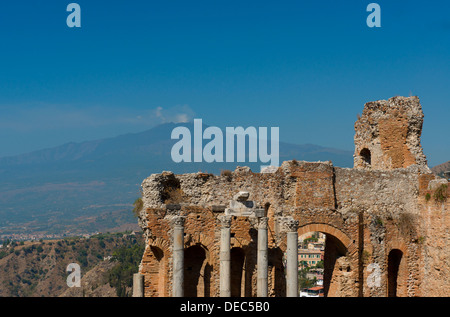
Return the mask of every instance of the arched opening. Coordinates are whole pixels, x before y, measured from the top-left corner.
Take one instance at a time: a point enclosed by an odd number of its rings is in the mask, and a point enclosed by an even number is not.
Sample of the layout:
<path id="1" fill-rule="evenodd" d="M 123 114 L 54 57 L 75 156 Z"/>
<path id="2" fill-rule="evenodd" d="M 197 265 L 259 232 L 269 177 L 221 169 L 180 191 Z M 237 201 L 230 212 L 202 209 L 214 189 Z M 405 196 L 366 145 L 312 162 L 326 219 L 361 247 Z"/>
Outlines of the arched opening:
<path id="1" fill-rule="evenodd" d="M 185 264 L 184 269 L 184 295 L 187 297 L 198 297 L 209 296 L 210 282 L 210 267 L 206 261 L 206 254 L 205 250 L 201 245 L 195 245 L 188 248 L 184 250 L 184 260 Z"/>
<path id="2" fill-rule="evenodd" d="M 388 297 L 397 297 L 398 283 L 399 270 L 401 261 L 403 256 L 403 252 L 401 250 L 397 249 L 392 249 L 394 250 L 391 250 L 388 256 Z"/>
<path id="3" fill-rule="evenodd" d="M 371 153 L 369 149 L 365 148 L 361 150 L 360 155 L 364 163 L 366 163 L 369 167 L 371 164 Z"/>
<path id="4" fill-rule="evenodd" d="M 276 297 L 286 297 L 286 283 L 285 272 L 283 262 L 283 251 L 279 248 L 270 248 L 268 251 L 268 270 L 270 279 L 269 282 L 269 289 L 273 289 L 273 295 Z"/>
<path id="5" fill-rule="evenodd" d="M 324 288 L 324 295 L 330 297 L 341 296 L 342 290 L 344 286 L 342 282 L 347 274 L 351 272 L 351 268 L 346 261 L 340 261 L 338 266 L 338 260 L 345 257 L 347 253 L 347 249 L 344 245 L 339 239 L 334 236 L 330 234 L 326 234 L 325 250 L 324 255 L 324 278 L 323 282 Z"/>
<path id="6" fill-rule="evenodd" d="M 154 292 L 156 296 L 162 297 L 166 296 L 165 291 L 165 273 L 166 271 L 164 267 L 165 263 L 164 258 L 164 252 L 159 248 L 155 246 L 150 246 L 150 254 L 149 258 L 151 259 L 149 265 L 149 270 L 150 278 L 149 280 L 151 284 L 149 288 Z"/>
<path id="7" fill-rule="evenodd" d="M 270 206 L 270 203 L 266 203 L 264 206 L 264 217 L 267 217 L 268 215 L 269 210 Z"/>
<path id="8" fill-rule="evenodd" d="M 231 286 L 231 297 L 242 297 L 242 286 L 245 258 L 245 253 L 243 249 L 238 247 L 233 247 L 230 252 L 230 256 L 231 264 L 230 262 Z"/>
<path id="9" fill-rule="evenodd" d="M 343 285 L 343 281 L 347 282 L 349 280 L 347 277 L 353 274 L 352 269 L 347 258 L 347 246 L 349 242 L 347 237 L 333 228 L 325 225 L 316 225 L 306 226 L 300 230 L 298 255 L 299 271 L 299 282 L 300 296 L 305 297 L 314 297 L 319 296 L 329 297 L 342 296 L 349 285 Z M 338 235 L 338 237 L 327 232 L 330 230 Z M 311 227 L 319 231 L 308 231 Z M 346 244 L 340 239 L 341 237 L 346 243 Z M 349 286 L 354 288 L 354 285 Z"/>
<path id="10" fill-rule="evenodd" d="M 299 236 L 298 260 L 299 270 L 298 274 L 300 294 L 301 297 L 312 297 L 319 296 L 323 296 L 324 290 L 324 257 L 326 236 L 322 233 L 316 232 L 307 232 Z"/>

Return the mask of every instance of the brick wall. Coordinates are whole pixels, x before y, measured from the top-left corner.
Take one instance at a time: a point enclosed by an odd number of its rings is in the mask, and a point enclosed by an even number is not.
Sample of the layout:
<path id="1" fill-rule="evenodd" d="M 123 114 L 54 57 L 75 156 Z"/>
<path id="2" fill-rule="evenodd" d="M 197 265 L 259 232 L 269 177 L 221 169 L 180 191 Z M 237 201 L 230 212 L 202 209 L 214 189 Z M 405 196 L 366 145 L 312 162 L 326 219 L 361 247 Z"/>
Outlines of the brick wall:
<path id="1" fill-rule="evenodd" d="M 165 176 L 177 178 L 183 195 L 179 211 L 168 210 L 163 201 L 158 201 L 161 192 L 167 192 L 165 186 L 158 186 L 161 175 L 153 175 L 143 182 L 145 218 L 141 223 L 147 235 L 147 246 L 141 265 L 141 271 L 145 276 L 145 296 L 171 296 L 171 236 L 170 215 L 175 214 L 186 215 L 185 230 L 185 250 L 192 250 L 200 262 L 190 261 L 190 269 L 185 272 L 190 287 L 189 292 L 195 292 L 197 296 L 219 296 L 219 268 L 220 226 L 217 217 L 223 212 L 215 206 L 226 206 L 236 192 L 244 190 L 250 193 L 250 199 L 266 208 L 269 219 L 269 295 L 274 296 L 285 296 L 284 270 L 282 257 L 286 248 L 285 235 L 277 227 L 277 216 L 291 216 L 299 221 L 299 235 L 313 230 L 327 234 L 328 251 L 325 256 L 328 267 L 325 279 L 329 296 L 387 296 L 389 289 L 388 263 L 391 250 L 400 250 L 402 254 L 401 263 L 398 269 L 398 296 L 416 296 L 425 292 L 430 295 L 442 292 L 423 283 L 448 272 L 448 265 L 441 261 L 443 254 L 438 254 L 438 249 L 448 247 L 448 242 L 442 242 L 448 235 L 448 204 L 434 205 L 425 201 L 424 189 L 435 176 L 428 174 L 421 174 L 415 168 L 380 171 L 334 168 L 331 163 L 291 162 L 284 162 L 276 174 L 265 174 L 253 173 L 247 169 L 239 169 L 233 172 L 231 180 L 223 176 L 190 174 Z M 243 217 L 233 217 L 231 230 L 232 234 L 231 244 L 234 259 L 232 285 L 232 293 L 242 296 L 256 296 L 256 250 L 257 232 L 254 219 Z M 372 264 L 378 264 L 381 277 L 380 286 L 368 287 L 371 274 L 367 268 Z M 434 269 L 424 271 L 423 263 Z M 193 269 L 195 278 L 190 279 L 189 275 Z M 442 277 L 436 285 L 443 286 Z"/>

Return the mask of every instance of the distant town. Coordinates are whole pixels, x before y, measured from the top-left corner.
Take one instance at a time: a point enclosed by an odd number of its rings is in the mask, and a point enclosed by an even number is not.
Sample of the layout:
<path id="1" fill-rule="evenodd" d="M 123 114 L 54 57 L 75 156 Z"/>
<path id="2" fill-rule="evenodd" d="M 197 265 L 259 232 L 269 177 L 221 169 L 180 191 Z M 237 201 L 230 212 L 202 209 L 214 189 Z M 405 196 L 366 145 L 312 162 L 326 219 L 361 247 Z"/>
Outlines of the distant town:
<path id="1" fill-rule="evenodd" d="M 104 234 L 104 232 L 90 232 L 92 233 L 70 234 L 41 234 L 37 233 L 27 234 L 23 233 L 17 234 L 6 234 L 0 235 L 0 248 L 5 247 L 14 242 L 29 241 L 55 240 L 78 237 L 79 238 L 85 238 L 87 239 L 93 236 Z M 127 231 L 123 232 L 124 234 L 135 235 L 138 233 L 132 230 Z M 105 233 L 109 234 L 110 232 Z"/>
<path id="2" fill-rule="evenodd" d="M 323 266 L 326 235 L 319 232 L 311 232 L 298 237 L 298 261 L 299 279 L 300 297 L 321 297 L 324 295 L 323 282 L 324 264 Z"/>
<path id="3" fill-rule="evenodd" d="M 24 233 L 21 233 L 17 234 L 8 234 L 0 235 L 0 241 L 4 241 L 8 240 L 13 241 L 28 241 L 43 240 L 62 239 L 67 237 L 72 236 L 72 235 L 62 234 L 50 234 L 30 233 L 32 234 Z M 94 235 L 99 234 L 101 233 L 99 232 L 95 232 L 91 233 L 84 233 L 76 235 L 73 235 L 73 236 L 88 238 Z"/>

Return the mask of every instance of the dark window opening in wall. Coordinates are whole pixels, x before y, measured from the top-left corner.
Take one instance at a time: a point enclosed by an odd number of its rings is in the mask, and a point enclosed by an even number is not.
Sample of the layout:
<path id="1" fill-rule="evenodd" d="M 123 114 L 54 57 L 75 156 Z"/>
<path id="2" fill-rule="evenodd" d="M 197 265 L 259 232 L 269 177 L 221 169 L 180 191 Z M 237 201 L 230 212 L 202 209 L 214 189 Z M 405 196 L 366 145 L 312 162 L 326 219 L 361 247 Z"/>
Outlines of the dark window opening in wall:
<path id="1" fill-rule="evenodd" d="M 230 267 L 231 273 L 231 297 L 241 297 L 242 286 L 243 280 L 243 273 L 245 273 L 244 267 L 245 263 L 245 253 L 243 249 L 238 247 L 233 247 L 230 252 L 230 257 L 231 263 Z"/>
<path id="2" fill-rule="evenodd" d="M 273 283 L 274 297 L 286 297 L 286 276 L 285 267 L 283 261 L 283 251 L 278 247 L 274 248 L 269 248 L 268 253 L 268 269 L 271 274 Z"/>
<path id="3" fill-rule="evenodd" d="M 270 206 L 270 203 L 266 203 L 264 206 L 265 213 L 264 216 L 267 217 Z"/>
<path id="4" fill-rule="evenodd" d="M 401 261 L 403 254 L 403 252 L 397 249 L 394 249 L 389 253 L 388 258 L 388 296 L 391 297 L 397 297 L 397 286 L 399 269 Z"/>
<path id="5" fill-rule="evenodd" d="M 153 253 L 153 254 L 158 262 L 160 262 L 162 259 L 164 255 L 163 251 L 160 249 L 156 247 L 152 246 L 150 247 Z"/>
<path id="6" fill-rule="evenodd" d="M 184 282 L 184 292 L 186 297 L 205 297 L 209 296 L 209 291 L 210 277 L 207 271 L 206 254 L 205 249 L 199 245 L 195 245 L 185 249 L 184 254 L 185 267 Z"/>
<path id="7" fill-rule="evenodd" d="M 360 155 L 363 161 L 369 165 L 371 165 L 371 153 L 369 149 L 365 148 L 361 150 Z"/>
<path id="8" fill-rule="evenodd" d="M 151 262 L 152 262 L 151 269 L 149 273 L 150 278 L 153 282 L 152 285 L 158 296 L 163 297 L 167 296 L 165 288 L 165 273 L 164 252 L 159 248 L 154 246 L 150 246 L 152 256 L 153 255 Z"/>

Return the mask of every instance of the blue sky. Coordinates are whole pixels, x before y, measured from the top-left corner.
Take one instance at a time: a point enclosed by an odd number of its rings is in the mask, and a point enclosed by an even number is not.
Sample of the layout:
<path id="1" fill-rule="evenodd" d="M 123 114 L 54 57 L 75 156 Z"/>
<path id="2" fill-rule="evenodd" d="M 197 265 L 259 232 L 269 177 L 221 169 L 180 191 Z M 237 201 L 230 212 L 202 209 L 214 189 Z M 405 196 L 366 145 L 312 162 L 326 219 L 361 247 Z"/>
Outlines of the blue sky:
<path id="1" fill-rule="evenodd" d="M 0 13 L 0 156 L 12 155 L 58 145 L 72 141 L 78 142 L 144 130 L 163 122 L 201 118 L 205 124 L 217 126 L 253 126 L 280 127 L 280 140 L 298 144 L 311 143 L 353 151 L 354 122 L 366 102 L 389 98 L 396 95 L 416 95 L 420 97 L 425 115 L 422 142 L 430 166 L 450 160 L 450 144 L 448 133 L 450 109 L 450 1 L 414 1 L 398 0 L 376 1 L 381 7 L 381 28 L 369 28 L 366 24 L 368 1 L 286 1 L 221 1 L 135 1 L 75 1 L 28 0 L 2 3 Z M 66 7 L 72 1 L 81 6 L 81 28 L 68 28 Z"/>

